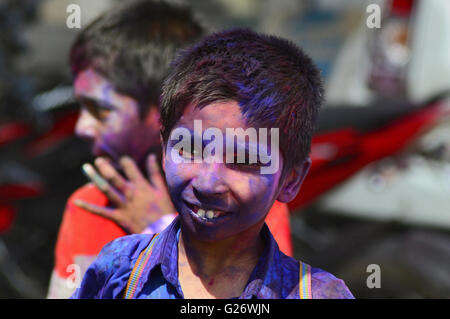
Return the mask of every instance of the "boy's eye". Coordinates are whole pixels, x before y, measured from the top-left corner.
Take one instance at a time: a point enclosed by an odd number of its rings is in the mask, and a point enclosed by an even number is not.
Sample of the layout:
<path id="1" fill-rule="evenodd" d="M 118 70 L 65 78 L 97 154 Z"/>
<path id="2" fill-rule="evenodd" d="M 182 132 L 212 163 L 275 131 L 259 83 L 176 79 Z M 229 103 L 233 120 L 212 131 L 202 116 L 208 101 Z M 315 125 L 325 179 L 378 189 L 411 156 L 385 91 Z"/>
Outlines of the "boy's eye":
<path id="1" fill-rule="evenodd" d="M 178 154 L 182 157 L 184 158 L 193 160 L 193 159 L 201 154 L 198 150 L 194 149 L 189 152 L 183 148 L 181 148 L 178 150 Z"/>
<path id="2" fill-rule="evenodd" d="M 188 152 L 183 148 L 181 148 L 178 150 L 178 154 L 182 157 L 190 159 L 192 155 L 192 154 Z"/>
<path id="3" fill-rule="evenodd" d="M 250 156 L 247 152 L 245 155 L 243 163 L 242 161 L 242 157 L 240 163 L 239 162 L 239 158 L 238 154 L 235 153 L 234 156 L 234 161 L 235 163 L 247 166 L 255 166 L 259 167 L 263 165 L 262 164 L 256 157 L 256 162 L 254 162 L 255 158 L 254 157 L 252 161 L 250 161 Z"/>
<path id="4" fill-rule="evenodd" d="M 234 170 L 246 172 L 251 173 L 256 173 L 260 171 L 261 166 L 256 163 L 251 164 L 239 163 L 231 163 L 226 165 L 228 166 L 228 167 Z"/>
<path id="5" fill-rule="evenodd" d="M 235 155 L 233 164 L 232 162 L 230 167 L 234 167 L 238 169 L 251 170 L 261 169 L 260 168 L 265 165 L 263 164 L 258 160 L 255 162 L 250 162 L 250 160 L 248 156 L 245 156 L 244 162 L 240 162 L 238 161 L 238 157 L 239 156 Z"/>
<path id="6" fill-rule="evenodd" d="M 98 109 L 98 115 L 99 119 L 103 120 L 107 118 L 110 115 L 111 111 L 111 110 L 100 109 L 99 111 Z"/>
<path id="7" fill-rule="evenodd" d="M 112 108 L 110 107 L 104 106 L 91 102 L 85 102 L 81 104 L 90 114 L 99 120 L 103 120 L 107 118 L 110 114 L 112 110 Z"/>
<path id="8" fill-rule="evenodd" d="M 241 163 L 240 165 L 250 168 L 259 168 L 261 167 L 261 163 L 258 162 L 254 163 L 249 163 L 247 160 L 245 163 Z"/>

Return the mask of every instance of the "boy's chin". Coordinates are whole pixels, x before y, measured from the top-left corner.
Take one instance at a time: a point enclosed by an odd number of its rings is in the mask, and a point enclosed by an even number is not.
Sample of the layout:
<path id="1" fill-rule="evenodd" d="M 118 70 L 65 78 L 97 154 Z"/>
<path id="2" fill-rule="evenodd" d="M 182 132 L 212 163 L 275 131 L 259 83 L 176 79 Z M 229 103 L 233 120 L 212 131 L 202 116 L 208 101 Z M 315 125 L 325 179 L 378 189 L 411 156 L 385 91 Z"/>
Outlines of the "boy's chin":
<path id="1" fill-rule="evenodd" d="M 196 240 L 211 243 L 215 243 L 223 241 L 242 234 L 247 231 L 251 230 L 255 227 L 260 229 L 264 220 L 258 222 L 247 227 L 243 227 L 243 225 L 232 220 L 233 216 L 230 216 L 230 220 L 215 224 L 210 222 L 200 221 L 189 213 L 181 214 L 181 219 L 183 231 L 189 231 L 189 236 L 195 238 Z"/>
<path id="2" fill-rule="evenodd" d="M 194 238 L 197 240 L 207 242 L 218 242 L 227 238 L 231 236 L 226 232 L 229 227 L 229 223 L 220 222 L 206 221 L 200 218 L 193 213 L 185 210 L 180 214 L 183 232 L 188 232 L 190 237 Z"/>

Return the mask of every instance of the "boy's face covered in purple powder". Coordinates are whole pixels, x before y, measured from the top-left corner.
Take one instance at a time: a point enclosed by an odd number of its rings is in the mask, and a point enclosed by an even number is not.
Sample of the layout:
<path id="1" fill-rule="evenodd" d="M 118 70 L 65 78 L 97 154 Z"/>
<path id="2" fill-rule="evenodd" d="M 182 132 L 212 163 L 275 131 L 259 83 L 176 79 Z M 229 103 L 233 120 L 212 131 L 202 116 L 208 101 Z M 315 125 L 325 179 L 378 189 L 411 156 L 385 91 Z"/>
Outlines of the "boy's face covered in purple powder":
<path id="1" fill-rule="evenodd" d="M 253 164 L 243 163 L 210 162 L 204 161 L 200 163 L 180 163 L 180 158 L 194 158 L 194 153 L 203 152 L 192 147 L 192 152 L 174 149 L 174 143 L 170 138 L 165 149 L 164 163 L 166 179 L 171 197 L 177 210 L 180 214 L 184 225 L 190 233 L 195 235 L 199 240 L 212 241 L 218 241 L 236 235 L 262 221 L 272 205 L 279 195 L 281 189 L 279 184 L 283 165 L 283 157 L 279 156 L 279 169 L 273 174 L 261 174 L 260 163 Z M 188 106 L 181 117 L 172 130 L 185 128 L 191 132 L 193 139 L 198 138 L 194 132 L 194 120 L 201 120 L 203 133 L 209 128 L 214 128 L 222 131 L 225 145 L 226 129 L 249 128 L 237 102 L 231 101 L 209 105 L 202 108 L 197 108 L 192 105 Z M 203 140 L 203 148 L 208 144 L 208 140 Z"/>
<path id="2" fill-rule="evenodd" d="M 92 152 L 94 156 L 107 156 L 116 161 L 121 155 L 127 155 L 138 161 L 150 150 L 159 146 L 159 113 L 156 107 L 150 108 L 144 120 L 139 116 L 139 108 L 135 99 L 117 92 L 109 81 L 89 67 L 78 74 L 74 82 L 74 95 L 80 102 L 82 106 L 75 130 L 78 136 L 92 143 Z"/>

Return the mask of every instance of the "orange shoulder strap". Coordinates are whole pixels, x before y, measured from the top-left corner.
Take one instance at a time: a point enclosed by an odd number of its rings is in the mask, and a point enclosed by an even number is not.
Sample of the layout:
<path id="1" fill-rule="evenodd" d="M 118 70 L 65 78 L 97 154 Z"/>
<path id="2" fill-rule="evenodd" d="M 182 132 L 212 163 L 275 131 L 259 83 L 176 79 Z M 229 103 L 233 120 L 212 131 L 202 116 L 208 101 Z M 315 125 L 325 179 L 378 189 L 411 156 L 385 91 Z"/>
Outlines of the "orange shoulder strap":
<path id="1" fill-rule="evenodd" d="M 299 298 L 302 299 L 312 299 L 311 282 L 311 267 L 307 264 L 300 261 L 299 262 Z"/>
<path id="2" fill-rule="evenodd" d="M 136 291 L 137 284 L 142 274 L 143 270 L 148 262 L 150 258 L 155 240 L 155 238 L 160 234 L 154 234 L 151 239 L 148 246 L 141 252 L 134 266 L 127 283 L 126 289 L 124 294 L 123 299 L 133 299 Z"/>

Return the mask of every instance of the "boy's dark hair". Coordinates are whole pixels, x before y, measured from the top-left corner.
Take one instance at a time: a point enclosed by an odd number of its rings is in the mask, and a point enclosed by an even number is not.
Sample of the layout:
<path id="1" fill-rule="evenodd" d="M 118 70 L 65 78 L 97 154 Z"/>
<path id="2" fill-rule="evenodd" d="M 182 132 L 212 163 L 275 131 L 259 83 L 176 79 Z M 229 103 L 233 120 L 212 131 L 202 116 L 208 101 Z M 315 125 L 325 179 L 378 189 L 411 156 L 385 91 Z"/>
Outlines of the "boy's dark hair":
<path id="1" fill-rule="evenodd" d="M 193 104 L 200 108 L 215 102 L 233 100 L 238 102 L 248 124 L 268 128 L 277 127 L 280 131 L 280 150 L 284 154 L 285 168 L 299 164 L 308 156 L 316 118 L 323 99 L 323 88 L 319 71 L 310 58 L 299 48 L 291 42 L 274 36 L 261 35 L 247 29 L 235 29 L 210 35 L 189 49 L 183 50 L 173 63 L 163 87 L 160 105 L 163 141 L 167 142 L 171 131 L 187 105 Z"/>
<path id="2" fill-rule="evenodd" d="M 70 57 L 71 70 L 74 77 L 84 69 L 91 67 L 108 79 L 117 91 L 134 98 L 139 102 L 141 116 L 145 115 L 150 105 L 158 105 L 161 86 L 171 61 L 175 56 L 176 50 L 198 41 L 204 32 L 202 26 L 195 20 L 191 11 L 188 7 L 180 5 L 170 4 L 160 1 L 140 0 L 138 1 L 125 1 L 120 5 L 108 11 L 96 19 L 79 34 L 71 48 Z"/>

